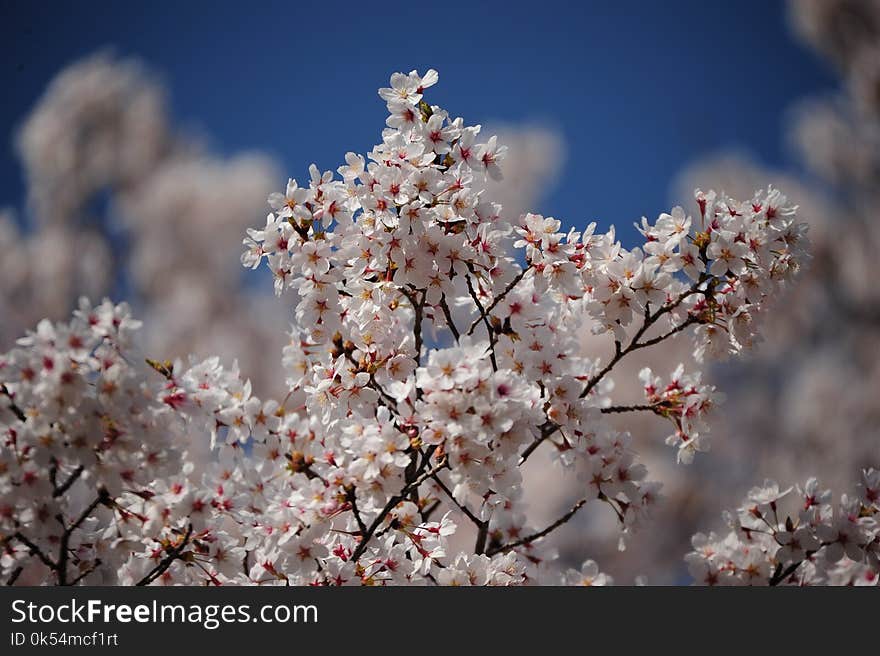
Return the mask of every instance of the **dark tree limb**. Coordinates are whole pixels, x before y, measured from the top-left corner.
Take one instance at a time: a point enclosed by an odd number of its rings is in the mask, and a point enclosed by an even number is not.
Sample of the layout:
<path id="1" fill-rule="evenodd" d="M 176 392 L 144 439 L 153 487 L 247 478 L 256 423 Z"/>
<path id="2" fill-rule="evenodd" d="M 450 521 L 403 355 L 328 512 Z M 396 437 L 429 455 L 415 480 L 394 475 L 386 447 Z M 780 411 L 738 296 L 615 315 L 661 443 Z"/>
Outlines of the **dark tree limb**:
<path id="1" fill-rule="evenodd" d="M 167 550 L 167 555 L 145 576 L 134 585 L 139 586 L 145 586 L 149 585 L 163 574 L 174 562 L 182 557 L 182 552 L 188 545 L 193 529 L 192 524 L 189 524 L 183 537 L 179 544 Z"/>

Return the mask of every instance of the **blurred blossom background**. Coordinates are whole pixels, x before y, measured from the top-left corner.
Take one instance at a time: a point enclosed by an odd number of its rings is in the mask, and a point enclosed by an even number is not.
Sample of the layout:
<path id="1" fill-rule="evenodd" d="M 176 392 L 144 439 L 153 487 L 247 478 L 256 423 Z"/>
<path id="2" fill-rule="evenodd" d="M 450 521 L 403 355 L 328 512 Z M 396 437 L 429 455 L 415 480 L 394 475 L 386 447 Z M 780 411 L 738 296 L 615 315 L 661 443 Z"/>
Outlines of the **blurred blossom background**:
<path id="1" fill-rule="evenodd" d="M 288 176 L 305 179 L 309 162 L 334 171 L 346 151 L 366 152 L 379 138 L 386 110 L 376 91 L 393 71 L 439 69 L 440 83 L 427 98 L 495 134 L 510 147 L 502 181 L 486 191 L 512 215 L 535 210 L 574 226 L 615 224 L 626 246 L 637 239 L 632 223 L 680 204 L 693 213 L 693 188 L 716 188 L 740 198 L 769 183 L 782 188 L 809 222 L 815 259 L 765 327 L 766 338 L 745 362 L 715 367 L 711 379 L 728 397 L 713 418 L 712 451 L 685 467 L 663 442 L 670 428 L 654 415 L 624 418 L 667 497 L 648 528 L 619 551 L 614 517 L 598 508 L 553 537 L 561 558 L 576 566 L 588 555 L 623 584 L 643 574 L 651 584 L 686 581 L 682 558 L 693 532 L 720 524 L 720 512 L 766 476 L 791 484 L 818 474 L 824 484 L 846 489 L 860 470 L 880 457 L 880 297 L 870 265 L 880 238 L 880 0 L 823 0 L 704 2 L 466 3 L 419 4 L 233 3 L 0 2 L 0 76 L 5 90 L 0 119 L 0 351 L 42 318 L 65 318 L 80 295 L 128 300 L 145 323 L 144 354 L 161 359 L 217 353 L 238 361 L 260 395 L 284 396 L 280 354 L 293 313 L 291 299 L 268 296 L 262 273 L 245 271 L 238 262 L 244 230 L 262 223 L 269 191 L 282 189 Z M 533 525 L 553 520 L 579 495 L 577 478 L 562 478 L 535 454 L 527 471 Z M 683 341 L 621 365 L 614 378 L 620 402 L 640 402 L 639 367 L 667 373 L 691 356 Z M 606 354 L 611 344 L 585 335 L 583 349 Z"/>

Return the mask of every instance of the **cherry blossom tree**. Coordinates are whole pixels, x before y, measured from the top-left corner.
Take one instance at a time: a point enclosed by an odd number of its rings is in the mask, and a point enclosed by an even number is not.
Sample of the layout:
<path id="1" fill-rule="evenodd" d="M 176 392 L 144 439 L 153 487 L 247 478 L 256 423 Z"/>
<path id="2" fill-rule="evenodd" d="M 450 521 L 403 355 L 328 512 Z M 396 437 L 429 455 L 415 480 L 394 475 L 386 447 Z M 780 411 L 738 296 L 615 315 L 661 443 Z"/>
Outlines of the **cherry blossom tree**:
<path id="1" fill-rule="evenodd" d="M 273 301 L 237 263 L 242 233 L 263 206 L 267 194 L 278 185 L 277 163 L 264 153 L 248 152 L 225 158 L 210 153 L 208 138 L 176 125 L 166 106 L 167 89 L 161 78 L 140 61 L 101 52 L 70 64 L 55 77 L 14 136 L 27 185 L 27 202 L 22 211 L 0 210 L 0 317 L 0 350 L 7 350 L 22 333 L 42 318 L 65 319 L 82 296 L 125 298 L 138 315 L 151 317 L 138 339 L 145 349 L 172 357 L 214 353 L 235 354 L 257 390 L 272 391 L 284 382 L 284 372 L 276 356 L 287 340 L 276 327 L 290 322 L 290 309 Z M 551 185 L 563 156 L 561 139 L 551 130 L 534 125 L 501 125 L 499 134 L 516 158 L 500 182 L 488 180 L 492 195 L 514 213 L 530 210 Z"/>
<path id="2" fill-rule="evenodd" d="M 336 173 L 310 166 L 308 179 L 271 195 L 265 225 L 248 230 L 241 262 L 252 269 L 267 264 L 279 302 L 293 305 L 296 320 L 280 358 L 287 376 L 285 393 L 275 399 L 257 399 L 235 364 L 224 368 L 219 359 L 159 360 L 139 356 L 132 340 L 139 326 L 125 305 L 81 303 L 69 323 L 42 322 L 0 360 L 0 425 L 5 442 L 0 463 L 0 569 L 7 580 L 64 584 L 439 584 L 610 583 L 587 552 L 580 570 L 558 568 L 544 538 L 561 530 L 588 504 L 605 506 L 618 523 L 621 540 L 635 539 L 662 496 L 639 457 L 630 433 L 613 427 L 609 417 L 648 414 L 669 425 L 668 443 L 683 467 L 706 448 L 709 419 L 721 396 L 696 370 L 675 369 L 669 376 L 641 371 L 642 403 L 619 404 L 611 377 L 616 367 L 678 336 L 690 338 L 696 364 L 738 355 L 752 345 L 775 297 L 805 262 L 806 228 L 782 193 L 770 187 L 743 201 L 697 189 L 692 215 L 678 207 L 638 226 L 644 243 L 624 249 L 612 228 L 563 229 L 559 220 L 530 213 L 511 216 L 482 189 L 487 180 L 503 177 L 506 146 L 425 99 L 439 76 L 433 71 L 395 75 L 379 93 L 389 112 L 381 142 L 365 156 L 348 152 Z M 787 493 L 770 484 L 750 494 L 749 519 L 733 525 L 730 539 L 698 538 L 689 560 L 698 582 L 835 583 L 877 574 L 877 472 L 866 471 L 859 498 L 842 498 L 839 512 L 829 511 L 827 495 L 808 482 L 806 513 L 780 520 L 776 504 Z M 521 469 L 539 449 L 551 453 L 558 469 L 581 468 L 581 496 L 568 511 L 542 527 L 527 523 Z M 582 332 L 610 335 L 615 348 L 608 358 L 581 352 Z M 756 541 L 747 563 L 738 559 L 747 541 Z M 209 443 L 214 459 L 192 457 Z"/>
<path id="3" fill-rule="evenodd" d="M 656 509 L 654 522 L 663 528 L 650 543 L 633 541 L 624 552 L 617 553 L 615 532 L 601 514 L 583 513 L 577 519 L 577 529 L 553 538 L 562 558 L 571 562 L 586 539 L 596 560 L 619 580 L 629 571 L 645 573 L 651 583 L 675 583 L 689 579 L 680 555 L 695 532 L 723 527 L 718 508 L 735 507 L 755 483 L 769 477 L 788 487 L 816 473 L 825 487 L 848 494 L 864 469 L 876 468 L 880 451 L 880 362 L 877 288 L 872 282 L 873 254 L 880 245 L 880 224 L 873 209 L 880 198 L 878 135 L 880 131 L 880 96 L 868 93 L 878 78 L 880 58 L 870 55 L 880 47 L 880 3 L 860 0 L 790 0 L 789 9 L 793 32 L 826 67 L 839 73 L 838 90 L 798 99 L 783 115 L 781 138 L 791 146 L 792 169 L 773 168 L 742 151 L 724 151 L 693 162 L 681 173 L 671 195 L 674 202 L 687 202 L 695 185 L 707 185 L 741 198 L 769 181 L 783 189 L 809 226 L 811 260 L 794 286 L 784 295 L 784 311 L 773 312 L 761 329 L 762 342 L 745 357 L 704 370 L 703 380 L 725 391 L 727 398 L 713 416 L 712 457 L 699 459 L 692 467 L 673 469 L 662 442 L 663 434 L 649 418 L 620 417 L 639 441 L 640 454 L 656 478 L 663 481 L 667 501 Z M 655 372 L 670 372 L 681 362 L 690 367 L 690 341 L 682 337 L 647 355 Z M 568 493 L 558 491 L 533 514 L 534 519 L 577 498 L 577 487 L 569 478 Z M 632 403 L 640 397 L 624 383 L 637 375 L 638 364 L 623 362 L 615 391 Z M 583 346 L 594 350 L 608 347 L 594 338 Z"/>

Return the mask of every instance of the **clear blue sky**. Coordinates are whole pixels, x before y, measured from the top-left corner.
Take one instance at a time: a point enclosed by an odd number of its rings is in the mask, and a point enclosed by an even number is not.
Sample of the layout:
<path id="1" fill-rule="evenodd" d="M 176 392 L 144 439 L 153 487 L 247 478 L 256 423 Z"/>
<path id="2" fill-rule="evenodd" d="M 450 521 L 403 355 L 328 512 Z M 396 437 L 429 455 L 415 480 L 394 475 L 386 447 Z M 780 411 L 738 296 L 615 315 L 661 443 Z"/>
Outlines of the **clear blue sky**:
<path id="1" fill-rule="evenodd" d="M 5 96 L 0 107 L 0 204 L 21 205 L 22 177 L 10 140 L 14 128 L 31 108 L 52 76 L 70 61 L 110 45 L 118 54 L 139 56 L 160 74 L 169 87 L 174 121 L 210 134 L 214 150 L 225 154 L 256 148 L 279 158 L 286 174 L 302 178 L 310 161 L 334 170 L 347 150 L 366 151 L 378 138 L 386 110 L 375 92 L 393 70 L 438 68 L 442 79 L 429 98 L 472 123 L 538 121 L 559 129 L 568 143 L 568 161 L 558 186 L 540 209 L 575 224 L 594 219 L 626 226 L 643 214 L 654 216 L 666 206 L 670 181 L 692 158 L 728 147 L 743 149 L 771 165 L 788 163 L 781 131 L 785 109 L 799 97 L 835 87 L 833 73 L 791 37 L 782 2 L 747 0 L 732 2 L 624 0 L 562 3 L 549 0 L 497 2 L 305 2 L 28 2 L 0 0 L 0 79 Z"/>

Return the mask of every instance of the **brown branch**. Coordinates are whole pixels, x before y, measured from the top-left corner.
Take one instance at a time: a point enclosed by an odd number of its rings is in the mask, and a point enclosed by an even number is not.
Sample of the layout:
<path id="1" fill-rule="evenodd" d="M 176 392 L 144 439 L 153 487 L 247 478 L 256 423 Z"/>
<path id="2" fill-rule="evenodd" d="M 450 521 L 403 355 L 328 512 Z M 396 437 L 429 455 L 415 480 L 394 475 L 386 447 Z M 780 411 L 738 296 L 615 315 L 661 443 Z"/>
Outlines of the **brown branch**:
<path id="1" fill-rule="evenodd" d="M 493 371 L 497 371 L 498 369 L 495 352 L 495 334 L 490 322 L 488 315 L 478 297 L 471 282 L 470 274 L 465 274 L 465 279 L 468 291 L 475 304 L 478 309 L 483 322 L 486 328 L 490 348 L 489 353 Z M 474 274 L 473 265 L 468 265 L 469 271 Z"/>
<path id="2" fill-rule="evenodd" d="M 652 314 L 646 306 L 644 323 L 633 337 L 628 346 L 623 349 L 620 340 L 615 340 L 615 350 L 614 355 L 606 365 L 588 381 L 584 389 L 580 394 L 580 398 L 586 398 L 598 384 L 613 368 L 618 362 L 630 352 L 656 344 L 683 330 L 689 326 L 701 322 L 696 316 L 689 316 L 683 323 L 664 334 L 645 342 L 638 341 L 648 329 L 652 325 L 663 315 L 678 307 L 686 298 L 695 293 L 700 293 L 699 286 L 706 280 L 702 278 L 690 288 L 681 293 L 673 303 L 663 306 Z M 559 429 L 558 425 L 548 420 L 541 427 L 541 435 L 534 440 L 523 452 L 520 459 L 519 466 L 523 465 L 533 452 L 549 437 Z M 622 407 L 601 409 L 603 413 L 624 412 L 629 410 Z M 655 409 L 648 406 L 633 406 L 632 409 L 644 410 Z"/>
<path id="3" fill-rule="evenodd" d="M 433 503 L 427 508 L 423 511 L 420 511 L 421 516 L 423 523 L 428 522 L 435 511 L 442 505 L 442 501 L 439 499 L 435 499 Z"/>
<path id="4" fill-rule="evenodd" d="M 555 423 L 548 420 L 540 428 L 541 434 L 522 452 L 518 466 L 522 466 L 528 459 L 531 455 L 545 440 L 559 429 L 559 426 Z"/>
<path id="5" fill-rule="evenodd" d="M 458 343 L 460 339 L 460 333 L 455 324 L 445 295 L 444 293 L 441 297 L 440 305 L 443 311 L 447 324 L 455 339 L 456 343 Z"/>
<path id="6" fill-rule="evenodd" d="M 58 585 L 63 586 L 68 585 L 67 578 L 67 564 L 69 548 L 69 541 L 72 535 L 92 513 L 99 504 L 107 504 L 110 500 L 109 494 L 105 488 L 101 488 L 96 497 L 82 512 L 73 523 L 68 528 L 65 524 L 63 516 L 59 514 L 57 518 L 64 528 L 60 541 L 58 561 L 56 567 L 56 572 L 58 580 Z"/>
<path id="7" fill-rule="evenodd" d="M 657 344 L 665 340 L 692 325 L 700 323 L 700 319 L 698 317 L 691 315 L 683 323 L 677 326 L 666 333 L 646 341 L 637 344 L 632 347 L 631 350 L 635 350 Z"/>
<path id="8" fill-rule="evenodd" d="M 408 299 L 414 311 L 414 321 L 413 332 L 415 343 L 415 348 L 416 354 L 415 358 L 417 365 L 420 365 L 421 355 L 421 349 L 423 342 L 422 329 L 423 313 L 427 295 L 423 290 L 421 294 L 421 300 L 417 301 L 415 296 L 416 290 L 410 291 L 403 287 L 398 288 L 404 296 Z"/>
<path id="9" fill-rule="evenodd" d="M 8 390 L 5 384 L 0 384 L 0 394 L 2 394 L 9 399 L 9 408 L 21 422 L 25 422 L 27 418 L 25 414 L 19 406 L 15 402 L 12 395 Z"/>
<path id="10" fill-rule="evenodd" d="M 101 559 L 96 559 L 89 568 L 78 575 L 70 584 L 72 586 L 77 584 L 83 579 L 90 574 L 96 570 L 102 563 Z"/>
<path id="11" fill-rule="evenodd" d="M 6 586 L 13 586 L 23 571 L 24 567 L 19 565 L 12 573 L 6 583 Z"/>
<path id="12" fill-rule="evenodd" d="M 356 491 L 353 485 L 346 488 L 346 497 L 351 505 L 352 512 L 356 520 L 362 536 L 366 534 L 367 528 L 362 518 L 357 505 L 356 496 Z"/>
<path id="13" fill-rule="evenodd" d="M 650 307 L 646 304 L 643 324 L 635 334 L 626 348 L 621 348 L 620 340 L 615 340 L 615 354 L 602 370 L 590 379 L 579 397 L 586 398 L 595 387 L 614 366 L 624 357 L 631 352 L 658 343 L 698 321 L 690 317 L 682 324 L 664 335 L 642 343 L 638 341 L 656 321 L 662 316 L 673 311 L 688 297 L 697 293 L 702 293 L 699 288 L 706 281 L 705 274 L 687 290 L 683 292 L 671 303 L 658 308 L 654 313 L 650 313 Z"/>
<path id="14" fill-rule="evenodd" d="M 368 372 L 369 376 L 368 385 L 370 387 L 380 395 L 378 402 L 388 407 L 396 412 L 397 408 L 397 401 L 387 393 L 381 385 L 377 382 L 373 373 Z M 354 366 L 356 372 L 361 372 L 365 371 L 360 364 L 354 358 L 350 351 L 345 350 L 345 358 Z"/>
<path id="15" fill-rule="evenodd" d="M 54 486 L 54 475 L 53 478 L 53 485 L 54 487 L 52 495 L 54 499 L 64 494 L 80 476 L 83 473 L 84 469 L 83 465 L 79 465 L 71 474 L 64 483 L 59 486 Z"/>
<path id="16" fill-rule="evenodd" d="M 35 544 L 20 532 L 16 532 L 12 537 L 16 539 L 29 548 L 30 555 L 35 556 L 48 567 L 54 571 L 57 570 L 57 565 Z"/>
<path id="17" fill-rule="evenodd" d="M 605 493 L 600 490 L 597 497 L 600 501 L 604 502 L 612 508 L 617 516 L 618 520 L 623 524 L 625 520 L 624 519 L 624 514 L 618 506 L 614 504 L 613 500 L 608 497 Z M 618 501 L 621 505 L 622 507 L 622 502 Z"/>
<path id="18" fill-rule="evenodd" d="M 414 474 L 414 480 L 404 486 L 399 493 L 390 498 L 378 515 L 366 530 L 350 559 L 352 562 L 356 562 L 365 551 L 370 540 L 378 528 L 388 515 L 401 501 L 405 500 L 408 494 L 419 487 L 424 481 L 430 478 L 448 466 L 448 461 L 444 459 L 441 463 L 429 470 L 425 471 L 426 466 L 437 447 L 431 447 L 424 455 L 421 463 Z"/>
<path id="19" fill-rule="evenodd" d="M 594 388 L 625 354 L 621 348 L 621 344 L 619 340 L 614 340 L 615 352 L 613 358 L 608 362 L 604 368 L 590 379 L 580 395 L 580 398 L 586 398 Z"/>
<path id="20" fill-rule="evenodd" d="M 646 404 L 644 405 L 618 406 L 612 406 L 601 408 L 601 412 L 606 414 L 617 413 L 622 413 L 642 411 L 647 411 L 658 412 L 658 405 Z"/>
<path id="21" fill-rule="evenodd" d="M 500 546 L 491 549 L 486 553 L 489 557 L 501 552 L 505 552 L 517 547 L 529 544 L 539 539 L 544 537 L 569 521 L 590 499 L 584 498 L 578 501 L 562 516 L 544 529 L 519 540 Z"/>
<path id="22" fill-rule="evenodd" d="M 529 265 L 521 270 L 519 274 L 510 282 L 500 295 L 496 296 L 490 305 L 485 310 L 486 314 L 489 314 L 515 287 L 524 277 L 526 273 L 530 270 L 531 265 Z M 482 319 L 478 318 L 470 326 L 466 334 L 471 336 Z"/>
<path id="23" fill-rule="evenodd" d="M 479 523 L 478 530 L 474 550 L 475 555 L 481 555 L 484 553 L 488 536 L 489 521 L 486 520 Z"/>
<path id="24" fill-rule="evenodd" d="M 160 576 L 177 560 L 181 558 L 183 549 L 188 545 L 193 529 L 192 524 L 189 524 L 181 542 L 176 546 L 168 549 L 168 555 L 159 563 L 145 576 L 134 585 L 138 586 L 147 586 Z"/>
<path id="25" fill-rule="evenodd" d="M 454 497 L 452 492 L 437 474 L 431 477 L 462 513 L 466 515 L 471 522 L 478 527 L 483 523 L 467 506 L 458 502 Z"/>
<path id="26" fill-rule="evenodd" d="M 805 558 L 801 560 L 791 563 L 783 572 L 782 567 L 782 563 L 778 564 L 774 573 L 767 584 L 770 586 L 776 586 L 783 582 L 797 570 L 801 564 L 813 556 L 820 549 L 805 551 Z M 820 548 L 828 546 L 831 543 L 825 542 L 820 544 Z"/>
<path id="27" fill-rule="evenodd" d="M 433 474 L 432 478 L 454 504 L 477 528 L 477 536 L 475 546 L 475 553 L 479 555 L 484 552 L 488 534 L 489 520 L 481 520 L 464 504 L 455 499 L 452 492 L 437 474 Z"/>

